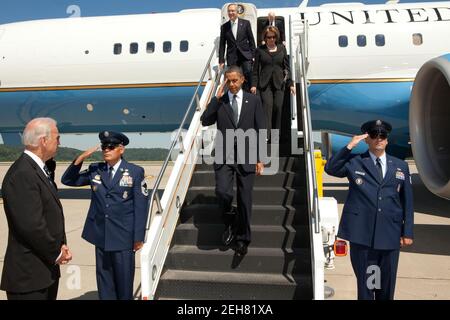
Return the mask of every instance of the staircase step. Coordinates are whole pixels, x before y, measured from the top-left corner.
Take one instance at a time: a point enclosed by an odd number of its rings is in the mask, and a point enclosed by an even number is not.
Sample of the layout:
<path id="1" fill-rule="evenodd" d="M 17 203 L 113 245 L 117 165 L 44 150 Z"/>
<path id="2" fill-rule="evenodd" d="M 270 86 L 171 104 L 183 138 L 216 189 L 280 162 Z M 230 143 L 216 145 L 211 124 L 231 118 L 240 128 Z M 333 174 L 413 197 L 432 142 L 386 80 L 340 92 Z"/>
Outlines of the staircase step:
<path id="1" fill-rule="evenodd" d="M 303 175 L 297 175 L 293 172 L 279 172 L 272 175 L 264 175 L 256 177 L 254 187 L 299 187 L 306 186 L 306 180 Z M 190 185 L 191 187 L 212 186 L 216 183 L 215 179 L 215 175 L 214 171 L 196 171 L 193 175 Z"/>
<path id="2" fill-rule="evenodd" d="M 241 272 L 293 274 L 310 273 L 311 268 L 310 261 L 310 251 L 307 249 L 289 249 L 261 248 L 249 247 L 247 255 L 243 258 L 237 257 L 233 249 L 221 250 L 214 247 L 206 247 L 201 249 L 196 246 L 176 245 L 170 249 L 166 262 L 166 267 L 171 269 L 182 270 L 203 271 L 230 272 L 234 273 Z"/>
<path id="3" fill-rule="evenodd" d="M 252 241 L 249 247 L 270 248 L 309 248 L 309 226 L 251 226 L 252 234 Z M 224 225 L 214 224 L 204 224 L 196 225 L 195 224 L 179 224 L 175 231 L 174 238 L 172 243 L 176 245 L 194 245 L 202 249 L 212 247 L 226 249 L 222 243 L 222 236 L 224 229 Z"/>
<path id="4" fill-rule="evenodd" d="M 306 187 L 299 187 L 295 189 L 279 187 L 255 187 L 253 190 L 253 204 L 258 205 L 290 205 L 297 204 L 301 205 L 307 203 L 306 194 Z M 215 186 L 208 186 L 206 187 L 190 187 L 186 196 L 185 200 L 187 204 L 202 203 L 202 204 L 207 203 L 208 204 L 217 203 L 217 199 L 215 193 Z M 234 202 L 236 202 L 236 196 L 234 198 Z M 236 188 L 234 188 L 235 194 L 236 195 Z"/>
<path id="5" fill-rule="evenodd" d="M 279 205 L 253 205 L 252 210 L 252 216 L 251 225 L 276 225 L 280 226 L 287 225 L 304 225 L 309 224 L 309 220 L 306 205 L 299 205 L 294 207 L 289 205 L 285 206 Z M 181 211 L 180 218 L 180 223 L 209 224 L 223 224 L 221 209 L 218 204 L 193 204 L 184 207 Z"/>
<path id="6" fill-rule="evenodd" d="M 245 299 L 260 300 L 312 299 L 312 283 L 310 275 L 297 275 L 293 277 L 289 275 L 275 274 L 233 273 L 215 272 L 204 272 L 177 270 L 166 270 L 162 275 L 155 298 L 174 297 L 187 299 L 222 300 L 241 300 Z"/>
<path id="7" fill-rule="evenodd" d="M 269 162 L 265 167 L 271 167 L 275 171 L 279 172 L 283 172 L 290 171 L 299 174 L 305 174 L 304 155 L 299 155 L 295 157 L 280 157 L 275 159 L 273 163 Z M 195 170 L 198 171 L 214 171 L 214 168 L 212 164 L 207 164 L 202 161 L 202 163 L 197 164 Z M 278 168 L 278 170 L 275 169 Z"/>

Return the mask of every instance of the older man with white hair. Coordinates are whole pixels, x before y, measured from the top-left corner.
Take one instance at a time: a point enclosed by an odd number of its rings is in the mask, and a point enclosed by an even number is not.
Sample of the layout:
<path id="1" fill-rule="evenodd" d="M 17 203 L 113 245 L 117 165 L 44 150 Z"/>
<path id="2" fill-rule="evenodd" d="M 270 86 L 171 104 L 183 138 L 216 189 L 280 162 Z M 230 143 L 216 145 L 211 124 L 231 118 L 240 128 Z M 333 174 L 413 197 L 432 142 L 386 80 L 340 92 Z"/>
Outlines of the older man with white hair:
<path id="1" fill-rule="evenodd" d="M 32 120 L 26 125 L 22 138 L 25 149 L 24 153 L 15 161 L 6 174 L 2 185 L 3 203 L 9 227 L 8 244 L 5 256 L 0 288 L 6 291 L 8 300 L 56 300 L 60 273 L 59 265 L 70 261 L 72 256 L 66 244 L 63 209 L 45 163 L 56 155 L 60 137 L 56 121 L 50 118 L 37 118 Z"/>

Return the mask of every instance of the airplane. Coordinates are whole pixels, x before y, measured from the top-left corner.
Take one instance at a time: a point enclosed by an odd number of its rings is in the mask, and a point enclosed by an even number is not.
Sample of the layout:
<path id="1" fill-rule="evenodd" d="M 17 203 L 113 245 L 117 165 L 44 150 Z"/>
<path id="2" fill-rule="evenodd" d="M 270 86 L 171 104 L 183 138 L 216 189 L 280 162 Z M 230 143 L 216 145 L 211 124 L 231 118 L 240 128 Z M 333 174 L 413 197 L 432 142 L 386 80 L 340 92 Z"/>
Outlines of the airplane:
<path id="1" fill-rule="evenodd" d="M 57 120 L 61 133 L 88 133 L 106 129 L 130 132 L 162 132 L 177 129 L 209 55 L 216 44 L 221 24 L 228 20 L 225 5 L 222 10 L 211 8 L 183 10 L 179 12 L 113 16 L 68 18 L 30 21 L 0 25 L 0 129 L 4 142 L 14 141 L 29 120 L 39 116 L 49 116 Z M 368 120 L 382 118 L 395 127 L 389 139 L 390 153 L 402 158 L 411 156 L 411 148 L 424 183 L 435 193 L 445 198 L 450 198 L 450 145 L 445 130 L 449 121 L 448 102 L 450 98 L 450 2 L 400 3 L 393 1 L 377 5 L 366 5 L 359 3 L 339 3 L 310 7 L 306 0 L 297 7 L 257 9 L 254 5 L 239 3 L 240 15 L 251 21 L 254 36 L 262 31 L 260 27 L 272 10 L 284 22 L 288 40 L 290 19 L 303 20 L 308 29 L 307 49 L 309 92 L 313 129 L 322 132 L 322 140 L 328 150 L 337 150 L 347 143 L 348 137 L 359 132 L 359 125 Z"/>

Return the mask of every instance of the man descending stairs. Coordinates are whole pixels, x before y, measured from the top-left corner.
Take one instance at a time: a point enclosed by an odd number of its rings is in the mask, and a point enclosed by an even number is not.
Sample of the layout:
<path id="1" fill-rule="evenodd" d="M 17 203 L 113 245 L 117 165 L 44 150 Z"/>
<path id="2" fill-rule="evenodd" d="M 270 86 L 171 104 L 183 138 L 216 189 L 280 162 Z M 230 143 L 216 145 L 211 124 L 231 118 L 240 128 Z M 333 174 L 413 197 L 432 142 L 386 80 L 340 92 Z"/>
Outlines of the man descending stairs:
<path id="1" fill-rule="evenodd" d="M 214 168 L 210 165 L 197 165 L 181 212 L 180 221 L 175 233 L 156 295 L 160 299 L 312 299 L 311 257 L 305 181 L 305 168 L 303 156 L 280 158 L 280 168 L 276 174 L 256 177 L 253 195 L 252 241 L 245 256 L 238 256 L 233 249 L 225 247 L 222 242 L 223 224 L 221 214 L 215 193 Z"/>

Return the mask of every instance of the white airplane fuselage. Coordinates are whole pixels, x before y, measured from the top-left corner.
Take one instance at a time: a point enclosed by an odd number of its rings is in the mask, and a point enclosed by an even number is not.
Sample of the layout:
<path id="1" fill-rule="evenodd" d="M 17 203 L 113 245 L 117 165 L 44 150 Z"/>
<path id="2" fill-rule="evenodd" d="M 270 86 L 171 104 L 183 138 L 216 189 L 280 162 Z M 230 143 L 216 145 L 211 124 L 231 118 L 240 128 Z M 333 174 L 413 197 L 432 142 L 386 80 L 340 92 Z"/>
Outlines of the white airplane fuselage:
<path id="1" fill-rule="evenodd" d="M 58 120 L 61 132 L 97 132 L 103 129 L 117 129 L 123 131 L 169 131 L 178 127 L 202 71 L 219 35 L 222 14 L 220 9 L 199 9 L 170 13 L 43 20 L 0 25 L 0 133 L 19 132 L 32 117 L 49 116 Z M 398 155 L 406 155 L 409 149 L 408 108 L 411 89 L 416 74 L 420 67 L 430 59 L 450 54 L 450 2 L 373 5 L 354 4 L 311 7 L 259 9 L 257 15 L 265 18 L 270 10 L 285 18 L 286 39 L 289 39 L 289 15 L 294 19 L 306 18 L 308 22 L 309 97 L 311 105 L 314 129 L 343 134 L 355 134 L 363 121 L 381 117 L 394 125 L 395 132 L 390 143 L 399 146 Z"/>

